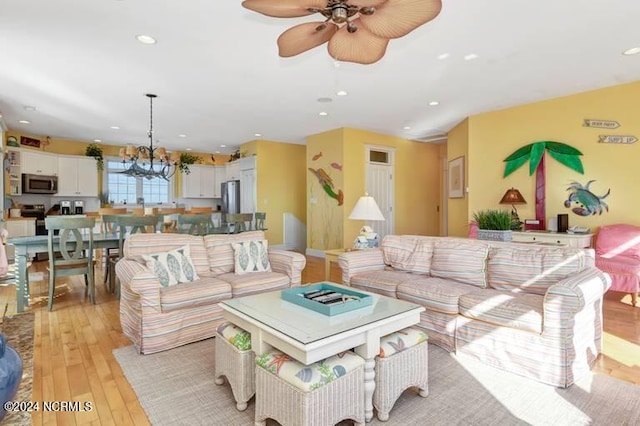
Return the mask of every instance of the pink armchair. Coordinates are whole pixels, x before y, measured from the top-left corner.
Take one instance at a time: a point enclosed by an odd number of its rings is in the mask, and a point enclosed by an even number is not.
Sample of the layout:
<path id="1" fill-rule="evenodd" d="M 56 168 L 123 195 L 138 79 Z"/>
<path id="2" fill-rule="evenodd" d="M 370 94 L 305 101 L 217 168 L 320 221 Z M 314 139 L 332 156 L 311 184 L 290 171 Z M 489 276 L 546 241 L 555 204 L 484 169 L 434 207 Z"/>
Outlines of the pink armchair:
<path id="1" fill-rule="evenodd" d="M 632 305 L 636 306 L 638 294 L 640 290 L 640 227 L 627 224 L 615 224 L 600 227 L 596 243 L 596 266 L 601 270 L 609 274 L 612 280 L 612 284 L 610 290 L 631 293 Z"/>

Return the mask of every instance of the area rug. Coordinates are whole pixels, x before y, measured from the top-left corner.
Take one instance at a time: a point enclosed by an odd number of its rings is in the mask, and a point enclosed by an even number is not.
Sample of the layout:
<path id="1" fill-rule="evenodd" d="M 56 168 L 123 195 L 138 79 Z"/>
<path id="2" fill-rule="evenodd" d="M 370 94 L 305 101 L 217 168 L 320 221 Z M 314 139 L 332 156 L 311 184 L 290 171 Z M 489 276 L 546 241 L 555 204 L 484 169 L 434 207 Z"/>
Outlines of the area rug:
<path id="1" fill-rule="evenodd" d="M 388 422 L 382 424 L 374 416 L 373 425 L 497 425 L 510 424 L 557 425 L 640 424 L 640 387 L 607 376 L 592 374 L 567 389 L 558 389 L 451 354 L 436 346 L 429 345 L 429 397 L 421 398 L 412 390 L 405 392 L 394 406 Z M 113 351 L 127 379 L 134 389 L 152 425 L 200 424 L 215 425 L 252 425 L 254 421 L 254 400 L 243 413 L 236 410 L 232 394 L 228 385 L 219 386 L 214 383 L 214 338 L 160 353 L 140 356 L 132 346 L 117 349 Z"/>
<path id="2" fill-rule="evenodd" d="M 1 329 L 6 338 L 9 345 L 13 347 L 23 360 L 23 374 L 21 382 L 14 400 L 17 401 L 32 401 L 33 361 L 34 319 L 34 312 L 26 312 L 12 316 L 4 316 L 2 320 Z M 29 412 L 8 412 L 2 422 L 2 426 L 31 425 L 31 416 Z"/>

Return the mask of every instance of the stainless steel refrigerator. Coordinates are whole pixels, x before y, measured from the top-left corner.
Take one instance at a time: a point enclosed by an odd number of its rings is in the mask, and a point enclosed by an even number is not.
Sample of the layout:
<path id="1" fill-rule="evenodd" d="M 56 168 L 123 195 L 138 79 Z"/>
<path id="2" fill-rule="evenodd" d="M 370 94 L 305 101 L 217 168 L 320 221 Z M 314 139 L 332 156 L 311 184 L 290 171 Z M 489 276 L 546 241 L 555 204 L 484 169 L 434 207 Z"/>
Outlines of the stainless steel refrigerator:
<path id="1" fill-rule="evenodd" d="M 226 224 L 226 213 L 240 213 L 240 180 L 233 180 L 231 181 L 223 182 L 221 187 L 222 205 L 222 221 Z"/>

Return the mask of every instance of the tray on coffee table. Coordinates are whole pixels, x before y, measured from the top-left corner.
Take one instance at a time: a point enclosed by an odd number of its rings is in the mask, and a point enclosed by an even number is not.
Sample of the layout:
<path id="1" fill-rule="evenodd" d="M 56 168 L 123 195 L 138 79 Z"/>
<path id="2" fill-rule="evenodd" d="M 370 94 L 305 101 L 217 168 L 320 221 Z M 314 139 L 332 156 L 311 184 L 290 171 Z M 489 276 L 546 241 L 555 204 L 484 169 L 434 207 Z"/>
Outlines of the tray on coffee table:
<path id="1" fill-rule="evenodd" d="M 347 312 L 371 305 L 373 300 L 370 295 L 325 282 L 282 290 L 281 295 L 282 299 L 326 315 L 331 316 Z"/>

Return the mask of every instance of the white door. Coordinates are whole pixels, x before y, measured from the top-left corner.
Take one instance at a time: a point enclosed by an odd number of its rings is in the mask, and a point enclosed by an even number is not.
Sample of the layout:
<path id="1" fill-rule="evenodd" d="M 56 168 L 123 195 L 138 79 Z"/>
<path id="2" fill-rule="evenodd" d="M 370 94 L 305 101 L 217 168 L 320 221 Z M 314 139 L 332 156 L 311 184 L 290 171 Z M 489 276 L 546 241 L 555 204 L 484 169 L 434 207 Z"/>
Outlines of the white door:
<path id="1" fill-rule="evenodd" d="M 381 151 L 381 149 L 372 147 L 367 150 L 366 190 L 375 200 L 385 218 L 385 221 L 366 221 L 366 225 L 371 227 L 378 235 L 378 240 L 380 243 L 385 236 L 395 233 L 394 204 L 393 151 L 389 151 L 388 148 L 383 151 L 388 155 L 382 157 L 368 154 L 370 150 Z M 379 161 L 371 161 L 372 158 Z"/>

